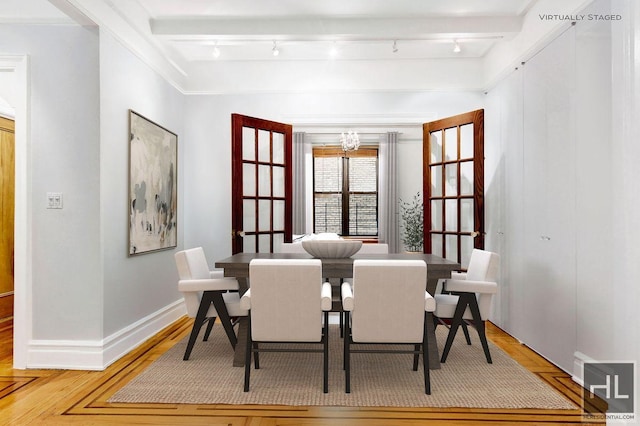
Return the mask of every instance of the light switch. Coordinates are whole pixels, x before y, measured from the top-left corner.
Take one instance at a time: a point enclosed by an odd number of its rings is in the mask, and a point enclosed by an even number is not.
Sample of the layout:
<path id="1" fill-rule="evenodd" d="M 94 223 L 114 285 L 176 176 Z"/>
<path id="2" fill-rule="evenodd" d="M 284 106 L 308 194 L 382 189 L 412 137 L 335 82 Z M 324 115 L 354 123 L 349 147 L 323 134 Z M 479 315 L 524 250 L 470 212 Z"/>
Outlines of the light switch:
<path id="1" fill-rule="evenodd" d="M 47 192 L 47 208 L 50 209 L 62 209 L 63 207 L 63 194 L 59 192 Z"/>

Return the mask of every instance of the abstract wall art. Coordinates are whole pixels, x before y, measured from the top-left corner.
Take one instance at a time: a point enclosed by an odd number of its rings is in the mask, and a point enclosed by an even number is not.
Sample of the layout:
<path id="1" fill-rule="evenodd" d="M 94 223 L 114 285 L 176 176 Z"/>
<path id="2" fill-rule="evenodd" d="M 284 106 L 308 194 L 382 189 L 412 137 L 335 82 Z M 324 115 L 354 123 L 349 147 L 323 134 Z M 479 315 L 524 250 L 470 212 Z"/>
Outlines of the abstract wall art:
<path id="1" fill-rule="evenodd" d="M 177 247 L 177 135 L 129 109 L 129 157 L 130 161 L 129 182 L 129 256 Z"/>

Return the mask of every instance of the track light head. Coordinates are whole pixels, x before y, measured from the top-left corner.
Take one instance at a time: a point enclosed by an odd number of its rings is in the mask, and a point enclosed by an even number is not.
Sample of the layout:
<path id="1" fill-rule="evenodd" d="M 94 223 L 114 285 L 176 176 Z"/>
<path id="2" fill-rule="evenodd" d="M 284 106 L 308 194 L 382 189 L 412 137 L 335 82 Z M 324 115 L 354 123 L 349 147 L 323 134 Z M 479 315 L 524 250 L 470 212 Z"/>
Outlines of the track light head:
<path id="1" fill-rule="evenodd" d="M 278 49 L 276 41 L 273 41 L 272 55 L 274 56 L 278 56 L 280 53 L 279 49 Z"/>

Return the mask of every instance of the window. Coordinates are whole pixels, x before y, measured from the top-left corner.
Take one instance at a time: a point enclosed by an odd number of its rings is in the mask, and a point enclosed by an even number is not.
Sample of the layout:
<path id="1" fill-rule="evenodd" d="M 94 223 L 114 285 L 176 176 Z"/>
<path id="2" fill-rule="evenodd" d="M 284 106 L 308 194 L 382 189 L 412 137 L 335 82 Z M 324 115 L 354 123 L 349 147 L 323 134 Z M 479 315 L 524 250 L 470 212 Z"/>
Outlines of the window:
<path id="1" fill-rule="evenodd" d="M 378 148 L 361 148 L 354 152 L 349 152 L 348 156 L 339 148 L 313 148 L 314 161 L 313 165 L 314 185 L 314 233 L 327 232 L 336 233 L 343 236 L 372 237 L 377 237 L 378 233 Z"/>

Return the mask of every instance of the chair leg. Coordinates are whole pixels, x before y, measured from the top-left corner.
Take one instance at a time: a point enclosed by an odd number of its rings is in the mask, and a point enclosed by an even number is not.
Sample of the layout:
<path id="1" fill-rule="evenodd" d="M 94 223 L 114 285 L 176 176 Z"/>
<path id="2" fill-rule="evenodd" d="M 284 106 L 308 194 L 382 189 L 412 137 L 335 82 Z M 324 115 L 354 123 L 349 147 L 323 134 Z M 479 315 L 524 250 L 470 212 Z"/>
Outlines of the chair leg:
<path id="1" fill-rule="evenodd" d="M 461 325 L 465 337 L 467 344 L 467 345 L 471 345 L 471 342 L 467 324 L 464 320 Z"/>
<path id="2" fill-rule="evenodd" d="M 328 312 L 324 313 L 325 320 L 324 324 L 323 347 L 324 351 L 323 352 L 323 393 L 328 393 L 328 383 L 329 345 L 329 321 Z"/>
<path id="3" fill-rule="evenodd" d="M 490 354 L 485 332 L 485 324 L 480 315 L 479 309 L 475 295 L 472 296 L 469 301 L 469 305 L 473 320 L 473 324 L 475 327 L 478 333 L 483 349 L 487 362 L 491 365 L 492 361 Z"/>
<path id="4" fill-rule="evenodd" d="M 343 314 L 344 313 L 340 312 L 339 322 L 340 332 L 340 337 L 343 338 L 344 336 L 344 325 Z"/>
<path id="5" fill-rule="evenodd" d="M 454 315 L 451 321 L 450 329 L 448 335 L 447 340 L 444 347 L 441 359 L 441 363 L 445 363 L 449 352 L 453 343 L 458 328 L 463 321 L 463 316 L 466 309 L 469 303 L 469 298 L 470 294 L 460 294 Z"/>
<path id="6" fill-rule="evenodd" d="M 425 323 L 423 339 L 422 347 L 423 359 L 424 380 L 425 384 L 425 393 L 429 395 L 431 394 L 430 377 L 430 371 L 428 349 L 428 337 L 426 324 L 427 316 L 425 313 Z"/>
<path id="7" fill-rule="evenodd" d="M 250 314 L 248 320 L 249 321 L 247 335 L 246 347 L 245 356 L 245 365 L 244 388 L 244 392 L 248 392 L 250 387 L 250 374 L 251 364 L 252 342 L 251 333 Z"/>
<path id="8" fill-rule="evenodd" d="M 420 344 L 416 344 L 413 349 L 417 352 L 414 353 L 413 367 L 413 371 L 417 371 L 418 370 L 419 358 L 419 351 L 421 350 L 421 346 Z"/>
<path id="9" fill-rule="evenodd" d="M 205 292 L 206 293 L 212 293 L 212 300 L 217 311 L 218 315 L 227 335 L 229 341 L 234 350 L 237 343 L 237 338 L 226 307 L 222 293 L 223 292 L 217 291 Z M 204 300 L 204 294 L 203 297 Z"/>
<path id="10" fill-rule="evenodd" d="M 182 360 L 188 360 L 192 351 L 194 345 L 196 341 L 201 328 L 207 318 L 206 317 L 207 313 L 212 302 L 212 292 L 204 292 L 201 299 L 197 314 L 196 315 L 185 353 Z"/>
<path id="11" fill-rule="evenodd" d="M 208 341 L 208 340 L 216 319 L 216 317 L 210 317 L 207 321 L 207 326 L 203 340 L 204 341 Z"/>
<path id="12" fill-rule="evenodd" d="M 345 323 L 344 346 L 344 357 L 345 379 L 345 393 L 350 393 L 350 354 L 351 332 L 350 325 L 348 315 L 349 314 L 345 313 Z"/>

